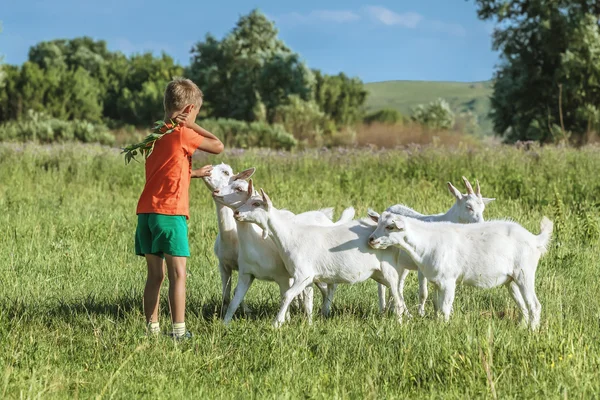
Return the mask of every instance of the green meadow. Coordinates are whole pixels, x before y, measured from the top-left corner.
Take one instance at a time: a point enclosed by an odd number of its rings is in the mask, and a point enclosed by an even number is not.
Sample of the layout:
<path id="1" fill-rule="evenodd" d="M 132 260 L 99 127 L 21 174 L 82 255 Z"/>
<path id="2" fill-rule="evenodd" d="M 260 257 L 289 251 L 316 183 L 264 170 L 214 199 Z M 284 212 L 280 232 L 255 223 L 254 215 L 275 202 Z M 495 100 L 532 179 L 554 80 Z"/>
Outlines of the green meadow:
<path id="1" fill-rule="evenodd" d="M 358 218 L 366 216 L 367 206 L 380 212 L 389 205 L 403 203 L 425 213 L 444 212 L 454 203 L 446 188 L 447 180 L 462 188 L 460 178 L 479 179 L 484 196 L 498 199 L 486 208 L 485 219 L 513 219 L 537 235 L 543 214 L 556 224 L 551 249 L 538 264 L 536 290 L 543 309 L 540 331 L 532 333 L 518 325 L 518 311 L 506 289 L 482 290 L 459 286 L 452 319 L 446 324 L 435 318 L 430 295 L 425 318 L 417 317 L 417 279 L 414 273 L 408 277 L 405 295 L 413 317 L 398 324 L 393 317 L 378 313 L 376 282 L 338 287 L 330 320 L 316 316 L 311 326 L 299 310 L 292 313 L 291 321 L 278 330 L 270 326 L 279 306 L 278 288 L 272 283 L 255 282 L 246 298 L 252 314 L 238 316 L 228 328 L 220 322 L 220 278 L 212 248 L 217 232 L 215 208 L 207 189 L 199 179 L 191 182 L 189 230 L 192 255 L 188 262 L 187 325 L 195 337 L 181 344 L 164 337 L 146 337 L 141 301 L 145 276 L 145 262 L 133 253 L 136 202 L 144 184 L 143 163 L 126 165 L 118 150 L 94 145 L 28 145 L 1 143 L 0 152 L 0 398 L 119 398 L 274 398 L 278 399 L 385 398 L 596 398 L 600 392 L 600 289 L 599 270 L 600 148 L 590 147 L 579 150 L 549 147 L 527 151 L 501 146 L 477 150 L 431 147 L 400 150 L 315 150 L 291 153 L 262 150 L 241 151 L 227 150 L 219 157 L 200 156 L 194 166 L 227 162 L 237 171 L 255 166 L 254 184 L 265 189 L 277 207 L 297 212 L 335 206 L 337 219 L 344 207 L 355 206 Z M 165 284 L 161 309 L 162 331 L 170 328 Z M 315 294 L 315 312 L 321 299 Z"/>

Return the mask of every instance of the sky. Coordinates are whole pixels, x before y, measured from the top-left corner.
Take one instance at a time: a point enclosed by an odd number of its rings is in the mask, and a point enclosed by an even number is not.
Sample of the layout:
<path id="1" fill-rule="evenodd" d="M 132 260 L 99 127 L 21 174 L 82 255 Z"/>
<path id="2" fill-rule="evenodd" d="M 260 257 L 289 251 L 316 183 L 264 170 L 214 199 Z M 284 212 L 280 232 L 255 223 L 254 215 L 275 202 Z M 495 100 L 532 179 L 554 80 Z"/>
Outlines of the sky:
<path id="1" fill-rule="evenodd" d="M 392 80 L 479 81 L 491 79 L 499 55 L 491 49 L 492 23 L 478 20 L 473 0 L 306 0 L 299 2 L 280 0 L 234 0 L 198 1 L 184 0 L 167 2 L 155 0 L 0 0 L 0 19 L 2 26 L 0 37 L 0 52 L 6 63 L 20 64 L 26 61 L 29 47 L 41 41 L 82 36 L 105 40 L 111 50 L 119 50 L 127 54 L 152 51 L 158 54 L 164 50 L 182 65 L 189 65 L 191 46 L 210 33 L 220 39 L 231 30 L 239 17 L 257 8 L 275 22 L 281 39 L 294 51 L 300 54 L 309 67 L 319 69 L 329 74 L 345 73 L 368 82 Z"/>

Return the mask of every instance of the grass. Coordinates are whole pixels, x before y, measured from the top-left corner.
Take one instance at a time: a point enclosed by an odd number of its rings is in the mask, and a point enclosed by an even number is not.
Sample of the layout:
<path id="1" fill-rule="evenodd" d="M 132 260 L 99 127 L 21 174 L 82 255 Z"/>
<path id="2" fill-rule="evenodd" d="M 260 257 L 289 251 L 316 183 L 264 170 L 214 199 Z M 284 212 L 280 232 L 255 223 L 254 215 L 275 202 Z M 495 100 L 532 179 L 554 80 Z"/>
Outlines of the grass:
<path id="1" fill-rule="evenodd" d="M 543 307 L 541 331 L 533 334 L 517 326 L 517 309 L 504 288 L 485 291 L 459 286 L 453 318 L 447 325 L 433 318 L 430 300 L 425 318 L 415 317 L 399 325 L 391 318 L 378 315 L 376 284 L 370 281 L 351 287 L 342 285 L 336 294 L 332 318 L 308 325 L 300 313 L 293 314 L 291 322 L 277 331 L 270 326 L 278 307 L 278 291 L 272 283 L 256 282 L 246 296 L 253 316 L 237 318 L 227 329 L 219 321 L 220 281 L 212 248 L 217 231 L 213 205 L 205 187 L 198 180 L 192 183 L 187 323 L 196 338 L 186 343 L 144 337 L 141 297 L 145 276 L 144 261 L 132 254 L 136 203 L 144 181 L 142 164 L 126 165 L 114 149 L 80 145 L 52 146 L 0 144 L 0 246 L 3 250 L 0 271 L 0 398 L 422 398 L 592 398 L 600 394 L 600 301 L 598 228 L 600 151 L 597 147 L 580 150 L 546 148 L 529 153 L 501 146 L 474 151 L 431 147 L 401 151 L 341 150 L 287 154 L 269 151 L 228 151 L 223 156 L 197 159 L 195 165 L 227 161 L 237 170 L 256 165 L 255 183 L 267 190 L 277 207 L 298 211 L 335 205 L 337 216 L 345 206 L 353 205 L 363 217 L 368 206 L 378 210 L 401 201 L 424 212 L 440 212 L 453 204 L 444 184 L 448 179 L 458 184 L 461 175 L 480 180 L 484 196 L 498 198 L 486 211 L 486 218 L 512 218 L 537 234 L 542 214 L 554 220 L 557 229 L 552 248 L 539 264 L 536 286 Z M 416 274 L 410 275 L 405 293 L 412 312 L 416 316 Z M 162 330 L 168 329 L 168 307 L 162 302 Z"/>
<path id="2" fill-rule="evenodd" d="M 458 131 L 439 131 L 428 129 L 414 123 L 394 124 L 372 123 L 358 125 L 356 129 L 356 144 L 359 146 L 374 146 L 384 148 L 404 147 L 418 145 L 439 145 L 450 148 L 453 147 L 466 146 L 473 148 L 480 146 L 484 146 L 494 142 L 499 143 L 498 137 L 481 137 L 462 133 Z"/>
<path id="3" fill-rule="evenodd" d="M 490 103 L 489 98 L 492 93 L 492 81 L 467 83 L 457 82 L 404 81 L 384 81 L 386 82 L 367 83 L 365 87 L 369 93 L 366 105 L 367 112 L 387 108 L 398 110 L 404 115 L 409 116 L 412 108 L 420 104 L 428 103 L 440 97 L 448 101 L 453 110 L 457 113 L 470 111 L 478 117 L 482 133 L 491 135 L 492 125 L 490 120 L 487 116 L 490 110 Z"/>

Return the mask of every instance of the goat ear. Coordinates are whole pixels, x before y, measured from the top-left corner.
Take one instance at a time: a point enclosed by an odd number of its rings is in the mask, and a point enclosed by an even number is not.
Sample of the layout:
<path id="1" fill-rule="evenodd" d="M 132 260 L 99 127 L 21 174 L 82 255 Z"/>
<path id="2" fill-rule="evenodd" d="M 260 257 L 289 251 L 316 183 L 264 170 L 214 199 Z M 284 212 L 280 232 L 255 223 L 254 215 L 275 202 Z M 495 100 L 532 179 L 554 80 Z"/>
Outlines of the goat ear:
<path id="1" fill-rule="evenodd" d="M 253 182 L 251 178 L 249 181 L 248 190 L 248 194 L 250 198 L 253 194 Z"/>
<path id="2" fill-rule="evenodd" d="M 395 218 L 394 222 L 396 226 L 397 229 L 401 231 L 404 231 L 406 226 L 405 223 L 404 219 L 403 219 L 400 217 L 396 219 Z"/>
<path id="3" fill-rule="evenodd" d="M 481 197 L 481 190 L 480 185 L 478 180 L 476 180 L 476 195 L 480 197 Z"/>
<path id="4" fill-rule="evenodd" d="M 373 210 L 369 208 L 367 211 L 368 216 L 375 222 L 378 223 L 380 216 L 380 214 L 379 214 Z"/>
<path id="5" fill-rule="evenodd" d="M 254 167 L 247 169 L 233 176 L 233 180 L 245 180 L 251 177 L 255 172 L 255 167 Z"/>
<path id="6" fill-rule="evenodd" d="M 452 185 L 451 182 L 447 182 L 448 188 L 450 192 L 457 200 L 461 200 L 462 199 L 462 195 L 459 190 Z"/>
<path id="7" fill-rule="evenodd" d="M 270 199 L 267 194 L 266 194 L 262 188 L 260 189 L 263 200 L 267 205 L 267 210 L 270 210 L 272 206 L 272 203 Z"/>
<path id="8" fill-rule="evenodd" d="M 486 204 L 486 205 L 497 199 L 493 198 L 481 198 L 484 204 Z"/>
<path id="9" fill-rule="evenodd" d="M 463 181 L 467 190 L 467 194 L 475 194 L 473 188 L 470 183 L 465 176 L 462 176 Z"/>

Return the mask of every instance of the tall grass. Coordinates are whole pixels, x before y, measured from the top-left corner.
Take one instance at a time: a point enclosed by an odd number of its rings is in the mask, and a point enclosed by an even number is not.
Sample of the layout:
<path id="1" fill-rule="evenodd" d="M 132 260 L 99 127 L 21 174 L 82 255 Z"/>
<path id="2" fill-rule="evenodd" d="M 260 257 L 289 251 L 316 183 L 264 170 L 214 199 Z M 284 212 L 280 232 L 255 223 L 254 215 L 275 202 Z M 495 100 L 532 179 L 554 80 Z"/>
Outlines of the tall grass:
<path id="1" fill-rule="evenodd" d="M 384 148 L 390 148 L 417 145 L 433 145 L 447 147 L 467 146 L 471 148 L 495 141 L 498 142 L 495 137 L 488 137 L 484 140 L 480 137 L 464 133 L 454 130 L 441 130 L 429 129 L 418 124 L 414 123 L 398 124 L 376 123 L 357 125 L 356 141 L 354 142 L 359 146 L 371 145 Z"/>
<path id="2" fill-rule="evenodd" d="M 369 206 L 379 211 L 400 201 L 423 212 L 442 212 L 453 203 L 444 186 L 449 179 L 458 185 L 461 175 L 480 180 L 484 196 L 498 198 L 486 211 L 486 218 L 511 218 L 537 234 L 542 214 L 550 216 L 557 230 L 551 250 L 538 265 L 536 288 L 543 307 L 541 331 L 533 334 L 517 326 L 517 309 L 504 288 L 486 291 L 459 286 L 453 318 L 447 325 L 433 318 L 431 302 L 427 304 L 428 315 L 398 324 L 391 318 L 378 315 L 375 282 L 338 287 L 331 320 L 317 319 L 309 326 L 300 313 L 293 314 L 291 322 L 277 331 L 270 325 L 278 307 L 278 291 L 272 283 L 256 282 L 246 296 L 253 315 L 236 319 L 228 329 L 219 320 L 220 282 L 212 249 L 217 230 L 213 204 L 203 183 L 194 180 L 191 191 L 190 247 L 187 323 L 196 338 L 178 345 L 165 338 L 145 338 L 141 300 L 145 276 L 144 261 L 133 255 L 133 233 L 136 225 L 135 206 L 144 182 L 142 164 L 125 165 L 117 150 L 98 146 L 70 145 L 52 146 L 0 144 L 0 246 L 3 252 L 0 268 L 0 398 L 358 398 L 593 398 L 600 392 L 599 263 L 598 229 L 600 150 L 592 147 L 581 150 L 542 148 L 530 153 L 500 146 L 476 150 L 427 147 L 391 151 L 351 150 L 292 152 L 230 150 L 220 157 L 198 157 L 196 165 L 226 161 L 237 170 L 254 165 L 256 186 L 265 188 L 277 207 L 299 211 L 334 205 L 338 216 L 342 208 L 353 204 L 361 217 Z M 416 277 L 412 275 L 405 291 L 412 313 L 416 315 Z M 163 331 L 168 328 L 168 305 L 163 301 L 161 315 Z"/>

